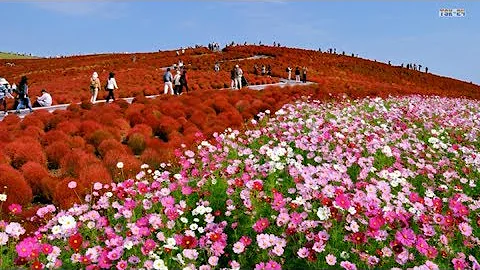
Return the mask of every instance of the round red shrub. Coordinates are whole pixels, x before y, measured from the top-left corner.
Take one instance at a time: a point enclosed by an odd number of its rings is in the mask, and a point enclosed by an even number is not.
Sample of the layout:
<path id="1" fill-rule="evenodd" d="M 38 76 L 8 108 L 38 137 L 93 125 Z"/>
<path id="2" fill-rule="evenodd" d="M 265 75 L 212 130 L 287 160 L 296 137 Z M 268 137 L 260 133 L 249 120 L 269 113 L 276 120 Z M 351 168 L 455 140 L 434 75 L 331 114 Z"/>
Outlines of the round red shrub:
<path id="1" fill-rule="evenodd" d="M 60 161 L 60 167 L 61 171 L 64 176 L 68 176 L 77 177 L 81 169 L 99 161 L 93 154 L 88 153 L 81 149 L 74 149 L 67 153 Z"/>
<path id="2" fill-rule="evenodd" d="M 86 137 L 87 137 L 92 133 L 102 128 L 102 125 L 99 123 L 95 121 L 91 120 L 86 120 L 80 123 L 80 134 Z"/>
<path id="3" fill-rule="evenodd" d="M 162 155 L 161 155 L 155 150 L 151 148 L 148 148 L 144 150 L 140 158 L 140 159 L 144 164 L 148 164 L 150 167 L 151 168 L 155 169 L 159 168 L 161 163 L 166 161 Z"/>
<path id="4" fill-rule="evenodd" d="M 56 131 L 61 131 L 69 135 L 74 135 L 78 133 L 79 131 L 80 122 L 78 121 L 62 121 L 64 122 L 60 122 L 56 127 Z"/>
<path id="5" fill-rule="evenodd" d="M 8 206 L 14 203 L 25 205 L 31 202 L 33 197 L 31 188 L 26 182 L 20 172 L 17 171 L 10 166 L 5 164 L 0 164 L 0 193 L 7 195 L 7 199 L 2 205 L 2 209 L 5 214 L 8 210 Z"/>
<path id="6" fill-rule="evenodd" d="M 79 173 L 78 182 L 83 186 L 87 188 L 87 191 L 90 191 L 90 189 L 96 181 L 104 184 L 108 184 L 111 183 L 112 179 L 110 174 L 108 170 L 100 163 L 95 163 L 97 164 L 92 164 L 86 167 L 81 169 Z M 86 195 L 86 192 L 85 194 L 82 195 Z"/>
<path id="7" fill-rule="evenodd" d="M 106 153 L 111 150 L 123 150 L 124 153 L 128 153 L 127 152 L 125 149 L 125 145 L 114 139 L 107 139 L 103 141 L 102 142 L 97 148 L 97 151 L 101 157 L 105 157 Z"/>
<path id="8" fill-rule="evenodd" d="M 79 196 L 79 192 L 77 191 L 82 191 L 86 189 L 86 187 L 83 187 L 76 179 L 69 177 L 59 180 L 55 188 L 52 197 L 53 203 L 58 206 L 62 209 L 67 209 L 71 207 L 76 203 L 78 204 L 84 202 L 84 197 Z M 77 187 L 74 189 L 69 189 L 68 184 L 73 181 L 77 183 Z"/>
<path id="9" fill-rule="evenodd" d="M 144 135 L 140 133 L 134 133 L 130 135 L 127 142 L 128 145 L 135 155 L 140 155 L 144 150 L 146 146 L 146 144 L 145 135 Z"/>
<path id="10" fill-rule="evenodd" d="M 28 136 L 33 138 L 36 140 L 40 140 L 41 137 L 45 134 L 44 130 L 39 128 L 40 127 L 34 126 L 30 126 L 26 127 L 23 134 L 26 136 Z"/>
<path id="11" fill-rule="evenodd" d="M 138 133 L 143 135 L 146 138 L 148 138 L 152 136 L 153 135 L 153 131 L 151 127 L 149 125 L 145 124 L 136 124 L 129 132 L 129 137 L 130 135 L 131 134 Z"/>
<path id="12" fill-rule="evenodd" d="M 107 168 L 111 174 L 113 179 L 116 181 L 122 181 L 127 178 L 135 176 L 139 172 L 141 163 L 138 159 L 131 155 L 123 153 L 120 151 L 114 150 L 110 150 L 106 155 L 104 159 L 104 163 Z M 117 163 L 121 161 L 124 165 L 123 169 L 117 168 Z"/>
<path id="13" fill-rule="evenodd" d="M 102 128 L 103 129 L 99 129 L 93 132 L 88 136 L 87 137 L 87 141 L 94 146 L 97 147 L 99 146 L 101 142 L 107 139 L 114 139 L 114 136 L 109 132 Z"/>
<path id="14" fill-rule="evenodd" d="M 11 160 L 11 165 L 15 168 L 20 168 L 24 164 L 29 161 L 33 161 L 42 164 L 46 164 L 46 158 L 45 154 L 42 149 L 41 145 L 37 142 L 29 140 L 28 141 L 28 137 L 22 137 L 6 145 L 4 150 L 7 155 Z"/>
<path id="15" fill-rule="evenodd" d="M 48 164 L 48 168 L 53 169 L 58 169 L 60 165 L 60 163 L 63 157 L 64 157 L 70 152 L 72 148 L 64 141 L 55 141 L 49 145 L 45 148 L 45 152 L 47 157 Z"/>
<path id="16" fill-rule="evenodd" d="M 49 145 L 55 142 L 64 142 L 68 141 L 69 137 L 69 136 L 62 131 L 58 130 L 51 130 L 44 134 L 44 135 L 41 140 L 42 144 L 45 145 Z"/>
<path id="17" fill-rule="evenodd" d="M 35 162 L 30 161 L 26 163 L 21 167 L 21 168 L 25 181 L 28 183 L 31 188 L 34 195 L 39 195 L 42 193 L 41 184 L 41 180 L 44 178 L 49 176 L 49 174 L 45 167 Z"/>

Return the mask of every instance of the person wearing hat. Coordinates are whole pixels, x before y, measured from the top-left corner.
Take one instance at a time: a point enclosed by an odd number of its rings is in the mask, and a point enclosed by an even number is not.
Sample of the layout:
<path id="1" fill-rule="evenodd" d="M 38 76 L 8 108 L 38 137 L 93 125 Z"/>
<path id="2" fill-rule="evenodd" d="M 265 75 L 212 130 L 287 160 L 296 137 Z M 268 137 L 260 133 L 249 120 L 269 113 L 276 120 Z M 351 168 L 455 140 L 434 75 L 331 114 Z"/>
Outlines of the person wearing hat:
<path id="1" fill-rule="evenodd" d="M 92 74 L 92 76 L 90 79 L 90 87 L 91 97 L 90 101 L 91 103 L 95 103 L 97 98 L 98 92 L 101 86 L 97 71 Z"/>
<path id="2" fill-rule="evenodd" d="M 41 90 L 42 95 L 39 97 L 37 97 L 36 104 L 33 105 L 39 105 L 37 106 L 44 107 L 51 106 L 52 104 L 52 98 L 50 94 L 44 89 Z"/>
<path id="3" fill-rule="evenodd" d="M 0 78 L 0 104 L 3 104 L 4 110 L 5 115 L 8 115 L 7 110 L 6 98 L 13 98 L 13 96 L 11 94 L 11 89 L 9 84 L 7 80 L 3 78 Z"/>
<path id="4" fill-rule="evenodd" d="M 237 89 L 241 89 L 242 88 L 242 84 L 243 70 L 238 66 L 240 65 L 236 65 L 235 68 L 235 74 L 236 76 L 235 81 L 235 85 Z"/>
<path id="5" fill-rule="evenodd" d="M 25 107 L 29 107 L 31 114 L 33 111 L 30 99 L 28 95 L 28 78 L 25 76 L 23 76 L 19 84 L 18 91 L 17 89 L 19 103 L 18 104 L 16 108 L 16 113 L 20 113 L 20 108 Z"/>

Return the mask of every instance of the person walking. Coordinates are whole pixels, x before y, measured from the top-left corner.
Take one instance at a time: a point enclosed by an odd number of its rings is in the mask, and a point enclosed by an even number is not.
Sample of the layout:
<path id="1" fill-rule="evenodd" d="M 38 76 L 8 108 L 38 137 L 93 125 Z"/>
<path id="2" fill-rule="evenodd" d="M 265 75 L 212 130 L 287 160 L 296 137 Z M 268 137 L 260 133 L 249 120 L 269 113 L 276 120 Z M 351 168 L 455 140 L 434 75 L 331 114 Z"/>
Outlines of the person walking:
<path id="1" fill-rule="evenodd" d="M 28 78 L 25 76 L 23 76 L 19 84 L 18 91 L 18 96 L 19 102 L 16 108 L 16 113 L 20 113 L 20 108 L 24 107 L 28 107 L 30 111 L 31 114 L 33 111 L 30 100 L 28 94 Z"/>
<path id="2" fill-rule="evenodd" d="M 235 82 L 237 90 L 242 88 L 242 84 L 243 70 L 238 66 L 240 65 L 236 65 L 235 68 L 235 76 L 236 74 Z"/>
<path id="3" fill-rule="evenodd" d="M 34 106 L 36 105 L 41 107 L 45 107 L 53 105 L 52 104 L 52 98 L 50 94 L 44 89 L 41 90 L 42 95 L 39 97 L 37 97 L 37 99 L 35 103 L 34 102 Z"/>
<path id="4" fill-rule="evenodd" d="M 292 80 L 291 79 L 292 71 L 292 69 L 289 65 L 286 70 L 288 74 L 288 81 Z"/>
<path id="5" fill-rule="evenodd" d="M 183 90 L 183 88 L 184 86 L 187 94 L 189 92 L 187 76 L 187 69 L 184 68 L 180 78 L 181 88 L 181 93 Z"/>
<path id="6" fill-rule="evenodd" d="M 180 95 L 181 93 L 181 81 L 180 83 L 181 73 L 179 69 L 178 71 L 177 69 L 176 74 L 173 79 L 174 87 L 174 94 L 176 95 Z"/>
<path id="7" fill-rule="evenodd" d="M 295 80 L 296 82 L 300 82 L 300 68 L 297 66 L 295 70 Z"/>
<path id="8" fill-rule="evenodd" d="M 171 95 L 174 95 L 174 90 L 172 84 L 173 79 L 172 75 L 170 71 L 172 69 L 168 68 L 167 67 L 167 71 L 166 71 L 163 76 L 164 84 L 164 94 L 167 94 L 169 89 L 170 89 Z"/>
<path id="9" fill-rule="evenodd" d="M 92 74 L 92 76 L 90 79 L 90 87 L 91 97 L 90 101 L 91 103 L 95 103 L 98 95 L 99 90 L 101 86 L 97 71 Z"/>
<path id="10" fill-rule="evenodd" d="M 303 83 L 306 83 L 307 81 L 307 71 L 308 71 L 307 67 L 304 66 L 302 70 L 302 79 Z"/>
<path id="11" fill-rule="evenodd" d="M 112 72 L 110 72 L 109 75 L 107 82 L 106 91 L 107 89 L 108 93 L 106 100 L 107 104 L 109 101 L 111 97 L 114 102 L 115 100 L 115 99 L 113 91 L 116 89 L 118 89 L 117 83 L 115 78 L 115 74 Z"/>
<path id="12" fill-rule="evenodd" d="M 6 99 L 9 98 L 13 98 L 13 96 L 11 94 L 11 89 L 9 84 L 7 80 L 3 78 L 0 78 L 0 104 L 2 104 L 4 109 L 4 114 L 5 116 L 8 115 L 7 108 Z"/>
<path id="13" fill-rule="evenodd" d="M 231 88 L 232 90 L 235 89 L 235 68 L 236 67 L 232 68 L 231 73 Z"/>

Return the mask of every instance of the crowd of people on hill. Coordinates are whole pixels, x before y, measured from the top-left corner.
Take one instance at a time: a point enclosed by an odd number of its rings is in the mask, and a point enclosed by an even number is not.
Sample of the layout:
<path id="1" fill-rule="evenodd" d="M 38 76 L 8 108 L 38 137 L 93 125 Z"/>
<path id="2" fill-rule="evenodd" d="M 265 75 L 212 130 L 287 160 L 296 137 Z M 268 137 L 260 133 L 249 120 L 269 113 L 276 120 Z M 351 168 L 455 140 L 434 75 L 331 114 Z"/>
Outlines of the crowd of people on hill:
<path id="1" fill-rule="evenodd" d="M 295 69 L 295 82 L 301 82 L 306 83 L 307 81 L 307 77 L 308 69 L 305 65 L 300 71 L 300 67 L 298 65 Z M 288 82 L 292 80 L 292 69 L 289 65 L 286 69 Z"/>
<path id="2" fill-rule="evenodd" d="M 183 89 L 184 87 L 187 94 L 189 92 L 187 76 L 187 70 L 182 60 L 179 60 L 178 65 L 176 64 L 173 65 L 173 71 L 176 75 L 172 75 L 172 68 L 168 67 L 166 71 L 163 76 L 164 86 L 164 94 L 168 94 L 169 90 L 171 95 L 183 95 Z"/>
<path id="3" fill-rule="evenodd" d="M 16 84 L 10 85 L 8 81 L 4 78 L 0 78 L 0 103 L 3 107 L 4 115 L 8 115 L 7 106 L 6 102 L 7 98 L 15 100 L 14 106 L 16 113 L 20 113 L 20 109 L 28 108 L 30 112 L 33 112 L 32 103 L 30 98 L 28 84 L 28 76 L 22 76 L 18 86 L 18 88 Z M 46 107 L 52 105 L 52 98 L 50 94 L 45 89 L 41 89 L 41 96 L 38 96 L 33 104 L 33 106 L 38 107 Z"/>
<path id="4" fill-rule="evenodd" d="M 420 64 L 416 65 L 418 64 L 407 63 L 405 66 L 404 63 L 402 63 L 401 66 L 402 68 L 406 67 L 405 68 L 416 71 L 422 71 L 422 65 Z M 428 73 L 428 67 L 425 67 L 424 69 L 425 73 Z"/>
<path id="5" fill-rule="evenodd" d="M 243 71 L 238 64 L 231 70 L 231 89 L 234 90 L 238 90 L 245 86 L 249 85 L 244 76 L 244 72 Z"/>

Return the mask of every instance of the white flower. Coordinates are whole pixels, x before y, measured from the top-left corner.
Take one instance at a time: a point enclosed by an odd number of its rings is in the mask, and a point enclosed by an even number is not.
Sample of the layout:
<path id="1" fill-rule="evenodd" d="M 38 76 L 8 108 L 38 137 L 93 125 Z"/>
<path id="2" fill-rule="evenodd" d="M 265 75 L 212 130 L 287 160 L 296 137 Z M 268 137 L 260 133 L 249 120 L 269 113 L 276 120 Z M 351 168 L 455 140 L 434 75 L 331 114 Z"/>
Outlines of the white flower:
<path id="1" fill-rule="evenodd" d="M 392 157 L 392 153 L 391 148 L 387 145 L 385 145 L 382 150 L 382 154 L 383 153 L 388 157 Z"/>
<path id="2" fill-rule="evenodd" d="M 198 229 L 198 225 L 195 223 L 194 223 L 189 226 L 190 230 L 194 231 Z"/>
<path id="3" fill-rule="evenodd" d="M 5 245 L 8 241 L 9 237 L 8 236 L 5 232 L 0 232 L 0 246 L 1 246 Z"/>
<path id="4" fill-rule="evenodd" d="M 124 244 L 124 249 L 125 247 L 128 251 L 129 250 L 133 247 L 133 242 L 131 241 L 126 241 Z"/>
<path id="5" fill-rule="evenodd" d="M 122 169 L 124 166 L 123 162 L 118 162 L 116 166 L 118 167 L 116 168 Z"/>
<path id="6" fill-rule="evenodd" d="M 51 230 L 53 235 L 60 234 L 62 231 L 60 226 L 57 225 L 51 228 Z"/>
<path id="7" fill-rule="evenodd" d="M 431 198 L 432 198 L 436 195 L 434 193 L 431 189 L 427 189 L 425 192 L 425 196 Z"/>
<path id="8" fill-rule="evenodd" d="M 317 215 L 321 221 L 327 220 L 330 216 L 331 215 L 330 213 L 330 209 L 328 207 L 324 206 L 325 207 L 320 207 L 317 212 Z"/>
<path id="9" fill-rule="evenodd" d="M 7 199 L 7 195 L 2 193 L 1 195 L 0 193 L 0 200 L 1 202 L 5 202 Z"/>
<path id="10" fill-rule="evenodd" d="M 348 212 L 352 215 L 356 214 L 357 212 L 355 208 L 351 206 L 350 208 L 349 206 Z"/>
<path id="11" fill-rule="evenodd" d="M 166 270 L 168 269 L 165 265 L 164 261 L 162 259 L 158 259 L 153 262 L 153 268 L 157 270 Z"/>
<path id="12" fill-rule="evenodd" d="M 61 224 L 63 229 L 65 230 L 72 229 L 76 227 L 76 222 L 75 218 L 69 215 L 65 215 L 58 218 L 58 222 Z"/>
<path id="13" fill-rule="evenodd" d="M 182 217 L 181 216 L 180 221 L 186 224 L 187 222 L 188 224 L 188 219 L 184 217 Z"/>

